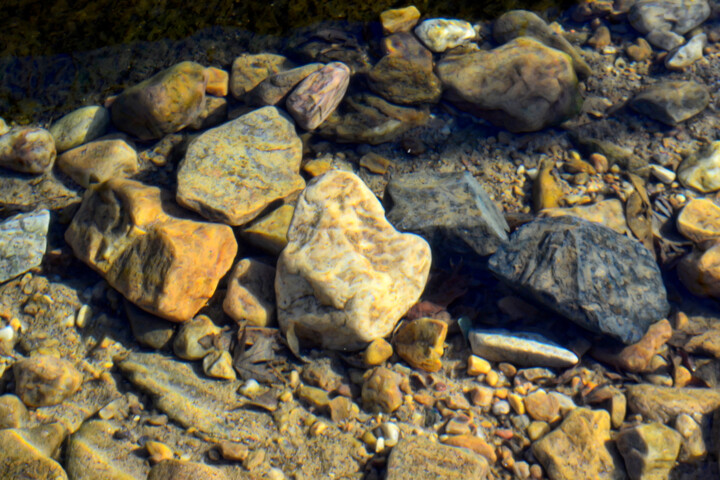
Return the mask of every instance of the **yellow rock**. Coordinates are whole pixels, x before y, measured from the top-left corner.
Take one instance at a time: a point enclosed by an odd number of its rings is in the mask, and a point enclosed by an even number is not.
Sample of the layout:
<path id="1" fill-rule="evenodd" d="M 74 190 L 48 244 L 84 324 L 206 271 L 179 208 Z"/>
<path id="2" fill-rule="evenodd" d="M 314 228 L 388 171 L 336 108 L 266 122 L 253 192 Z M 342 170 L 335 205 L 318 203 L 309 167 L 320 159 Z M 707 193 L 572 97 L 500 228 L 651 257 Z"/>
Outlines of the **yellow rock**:
<path id="1" fill-rule="evenodd" d="M 399 387 L 403 380 L 401 376 L 388 368 L 382 367 L 378 367 L 366 373 L 362 389 L 362 398 L 365 409 L 375 412 L 380 411 L 380 412 L 391 413 L 398 409 L 403 404 L 403 394 Z"/>
<path id="2" fill-rule="evenodd" d="M 463 435 L 457 435 L 448 437 L 443 439 L 442 443 L 453 446 L 466 448 L 484 457 L 492 464 L 497 461 L 497 456 L 494 448 L 485 441 L 479 437 L 474 435 L 465 434 Z"/>
<path id="3" fill-rule="evenodd" d="M 246 322 L 250 325 L 266 327 L 272 324 L 275 318 L 275 297 L 274 292 L 275 268 L 271 266 L 254 259 L 242 259 L 235 267 L 228 280 L 228 288 L 223 304 L 223 309 L 225 313 L 238 323 Z"/>
<path id="4" fill-rule="evenodd" d="M 684 285 L 692 292 L 697 295 L 704 296 L 716 297 L 720 296 L 720 244 L 716 244 L 707 250 L 703 251 L 695 248 L 691 253 L 685 256 L 678 265 L 677 270 L 679 278 Z"/>
<path id="5" fill-rule="evenodd" d="M 332 169 L 332 164 L 331 160 L 324 158 L 317 159 L 313 159 L 305 163 L 301 169 L 313 177 L 316 177 L 323 174 Z"/>
<path id="6" fill-rule="evenodd" d="M 77 183 L 86 188 L 94 183 L 101 183 L 112 178 L 129 177 L 138 172 L 137 154 L 135 149 L 122 140 L 98 140 L 69 150 L 57 157 L 57 166 Z"/>
<path id="7" fill-rule="evenodd" d="M 158 441 L 149 440 L 145 443 L 145 447 L 150 458 L 151 463 L 158 463 L 164 460 L 168 460 L 173 458 L 174 454 L 172 450 L 165 444 Z"/>
<path id="8" fill-rule="evenodd" d="M 621 201 L 617 199 L 609 199 L 591 205 L 568 208 L 547 208 L 538 213 L 540 217 L 553 217 L 567 215 L 578 217 L 593 222 L 602 224 L 612 229 L 621 234 L 627 233 L 627 225 L 624 212 L 624 207 Z"/>
<path id="9" fill-rule="evenodd" d="M 389 359 L 393 353 L 392 345 L 382 338 L 379 338 L 372 341 L 365 350 L 363 354 L 363 360 L 366 366 L 376 366 L 380 365 Z"/>
<path id="10" fill-rule="evenodd" d="M 13 368 L 16 384 L 16 393 L 22 400 L 24 404 L 30 407 L 37 407 L 50 406 L 59 404 L 79 390 L 83 379 L 79 371 L 67 360 L 47 355 L 36 355 L 29 358 L 21 360 L 14 364 Z"/>
<path id="11" fill-rule="evenodd" d="M 716 203 L 709 199 L 700 198 L 689 201 L 677 217 L 677 227 L 680 233 L 698 245 L 706 241 L 714 241 L 720 239 L 720 207 Z"/>
<path id="12" fill-rule="evenodd" d="M 420 18 L 420 11 L 414 6 L 410 6 L 403 8 L 386 10 L 380 14 L 380 20 L 385 34 L 390 34 L 400 32 L 408 32 L 416 25 Z"/>
<path id="13" fill-rule="evenodd" d="M 255 246 L 278 256 L 287 244 L 287 234 L 295 208 L 293 205 L 287 204 L 278 208 L 267 215 L 257 220 L 243 230 L 242 237 Z"/>
<path id="14" fill-rule="evenodd" d="M 486 360 L 475 355 L 470 355 L 468 358 L 468 367 L 467 372 L 469 376 L 475 376 L 483 374 L 487 374 L 491 369 L 491 364 Z"/>
<path id="15" fill-rule="evenodd" d="M 206 93 L 214 96 L 223 97 L 228 94 L 229 84 L 229 75 L 227 71 L 213 67 L 210 67 L 205 69 L 207 80 Z"/>
<path id="16" fill-rule="evenodd" d="M 359 162 L 360 166 L 365 168 L 373 173 L 382 175 L 386 173 L 392 164 L 390 160 L 385 157 L 374 153 L 369 153 L 364 155 L 360 158 Z"/>
<path id="17" fill-rule="evenodd" d="M 78 257 L 98 272 L 116 289 L 132 302 L 149 312 L 169 320 L 182 322 L 191 319 L 213 294 L 220 279 L 230 268 L 237 251 L 237 244 L 232 230 L 229 226 L 188 220 L 182 210 L 171 202 L 169 195 L 158 188 L 147 186 L 135 181 L 123 179 L 112 179 L 88 190 L 81 206 L 65 234 L 65 239 Z"/>
<path id="18" fill-rule="evenodd" d="M 428 318 L 421 318 L 404 323 L 397 332 L 394 339 L 395 347 L 398 355 L 412 366 L 421 369 L 431 372 L 438 372 L 442 366 L 441 359 L 444 349 L 444 343 L 447 333 L 447 323 L 439 320 Z"/>
<path id="19" fill-rule="evenodd" d="M 31 430 L 21 429 L 8 429 L 0 430 L 0 472 L 3 479 L 64 480 L 68 478 L 63 468 L 53 459 L 59 452 L 59 448 L 64 438 L 65 432 L 58 424 L 41 425 Z"/>
<path id="20" fill-rule="evenodd" d="M 544 159 L 540 165 L 538 174 L 533 185 L 533 202 L 535 210 L 538 211 L 545 209 L 558 207 L 559 203 L 563 196 L 562 190 L 552 173 L 554 165 L 551 159 Z"/>
<path id="21" fill-rule="evenodd" d="M 527 428 L 528 437 L 533 441 L 537 440 L 546 434 L 550 432 L 550 427 L 548 423 L 543 421 L 533 421 Z"/>

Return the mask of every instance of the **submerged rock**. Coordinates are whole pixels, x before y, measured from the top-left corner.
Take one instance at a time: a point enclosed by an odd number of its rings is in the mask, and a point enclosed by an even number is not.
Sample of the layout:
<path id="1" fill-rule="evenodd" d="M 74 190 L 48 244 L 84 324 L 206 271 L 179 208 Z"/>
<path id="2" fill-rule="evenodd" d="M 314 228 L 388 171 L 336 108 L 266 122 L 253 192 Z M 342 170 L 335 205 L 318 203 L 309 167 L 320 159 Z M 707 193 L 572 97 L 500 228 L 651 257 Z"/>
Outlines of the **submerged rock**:
<path id="1" fill-rule="evenodd" d="M 720 408 L 720 390 L 708 388 L 681 388 L 640 384 L 640 385 L 627 385 L 627 398 L 630 411 L 641 414 L 645 419 L 667 423 L 675 419 L 678 415 L 685 414 L 691 415 L 696 414 L 709 414 Z"/>
<path id="2" fill-rule="evenodd" d="M 678 432 L 660 423 L 653 423 L 633 427 L 621 430 L 616 438 L 617 446 L 619 451 L 623 457 L 630 478 L 635 479 L 659 480 L 669 478 L 670 471 L 674 466 L 680 450 L 682 438 Z"/>
<path id="3" fill-rule="evenodd" d="M 473 353 L 484 359 L 497 362 L 508 362 L 514 365 L 535 367 L 539 366 L 564 368 L 576 365 L 579 359 L 574 353 L 539 334 L 531 332 L 520 332 L 497 329 L 489 330 L 475 329 L 469 332 L 468 337 Z"/>
<path id="4" fill-rule="evenodd" d="M 414 29 L 415 34 L 423 43 L 427 47 L 434 52 L 441 53 L 449 49 L 468 43 L 475 38 L 476 34 L 472 24 L 466 21 L 453 19 L 437 18 L 425 20 Z"/>
<path id="5" fill-rule="evenodd" d="M 628 15 L 628 20 L 634 28 L 644 34 L 654 31 L 666 30 L 683 35 L 704 22 L 710 14 L 710 6 L 707 0 L 637 0 L 632 6 Z"/>
<path id="6" fill-rule="evenodd" d="M 239 261 L 228 278 L 228 288 L 223 304 L 223 309 L 225 313 L 239 324 L 246 322 L 250 325 L 266 327 L 275 322 L 275 302 L 274 285 L 276 272 L 274 267 L 255 259 L 249 258 Z"/>
<path id="7" fill-rule="evenodd" d="M 327 118 L 337 107 L 342 100 L 349 84 L 351 71 L 347 66 L 339 62 L 332 62 L 307 76 L 292 92 L 287 98 L 286 107 L 299 126 L 307 130 L 313 130 L 323 123 Z"/>
<path id="8" fill-rule="evenodd" d="M 225 124 L 205 132 L 192 142 L 178 168 L 177 200 L 182 205 L 199 213 L 207 219 L 235 226 L 245 224 L 257 216 L 273 202 L 284 199 L 304 188 L 305 183 L 299 173 L 302 156 L 302 144 L 291 121 L 275 107 L 266 107 L 251 112 Z"/>
<path id="9" fill-rule="evenodd" d="M 706 86 L 692 81 L 673 81 L 671 82 L 660 82 L 646 88 L 637 94 L 630 102 L 630 106 L 638 112 L 663 123 L 670 125 L 675 125 L 688 119 L 703 111 L 708 106 L 710 99 L 709 92 Z"/>
<path id="10" fill-rule="evenodd" d="M 388 460 L 386 480 L 403 480 L 411 478 L 415 480 L 435 480 L 441 478 L 445 480 L 483 480 L 487 478 L 488 468 L 488 463 L 483 456 L 474 453 L 467 449 L 454 447 L 433 442 L 429 439 L 421 436 L 417 436 L 401 440 L 392 450 Z"/>
<path id="11" fill-rule="evenodd" d="M 58 168 L 80 185 L 87 188 L 94 183 L 101 183 L 112 178 L 129 177 L 137 173 L 139 168 L 137 154 L 134 148 L 124 140 L 99 140 L 68 150 L 57 158 Z"/>
<path id="12" fill-rule="evenodd" d="M 279 324 L 284 331 L 293 328 L 298 337 L 327 348 L 358 350 L 376 338 L 388 335 L 402 316 L 420 297 L 428 277 L 431 260 L 429 245 L 418 236 L 399 233 L 387 222 L 381 205 L 370 189 L 354 174 L 341 171 L 330 171 L 312 181 L 299 197 L 288 235 L 288 244 L 280 256 L 277 267 L 276 289 Z"/>
<path id="13" fill-rule="evenodd" d="M 3 477 L 9 479 L 60 480 L 67 480 L 68 476 L 61 466 L 57 461 L 65 433 L 58 424 L 41 425 L 31 429 L 10 429 L 0 430 L 0 471 Z"/>
<path id="14" fill-rule="evenodd" d="M 603 226 L 570 216 L 537 219 L 516 231 L 506 245 L 502 246 L 489 260 L 489 267 L 492 272 L 515 288 L 588 330 L 608 335 L 628 344 L 638 342 L 651 324 L 665 317 L 669 310 L 665 289 L 659 269 L 650 252 L 639 243 Z"/>
<path id="15" fill-rule="evenodd" d="M 228 478 L 221 470 L 204 464 L 180 460 L 170 459 L 161 462 L 154 466 L 150 471 L 146 480 L 193 480 L 197 479 L 210 480 L 227 480 Z"/>
<path id="16" fill-rule="evenodd" d="M 25 214 L 19 214 L 5 220 L 0 225 L 0 283 L 4 282 L 26 272 L 31 269 L 41 265 L 47 246 L 47 237 L 50 220 L 50 214 L 48 210 L 40 210 Z"/>
<path id="17" fill-rule="evenodd" d="M 380 14 L 380 20 L 385 34 L 392 34 L 400 32 L 409 32 L 417 23 L 421 16 L 420 11 L 414 6 L 407 6 L 409 7 L 386 10 Z"/>
<path id="18" fill-rule="evenodd" d="M 280 55 L 265 53 L 259 54 L 245 54 L 241 55 L 234 60 L 232 67 L 229 88 L 233 97 L 240 100 L 249 92 L 267 78 L 279 72 L 293 68 L 294 64 L 284 56 Z"/>
<path id="19" fill-rule="evenodd" d="M 24 404 L 30 407 L 36 407 L 56 405 L 62 402 L 80 389 L 83 378 L 79 371 L 67 360 L 47 355 L 36 355 L 13 364 L 13 369 L 16 381 L 16 393 L 22 400 Z"/>
<path id="20" fill-rule="evenodd" d="M 531 37 L 519 37 L 494 50 L 447 56 L 437 64 L 436 70 L 443 84 L 445 97 L 459 108 L 492 122 L 513 132 L 527 132 L 540 130 L 548 126 L 557 124 L 577 114 L 582 104 L 582 100 L 579 94 L 577 78 L 570 58 L 566 54 L 548 47 Z"/>
<path id="21" fill-rule="evenodd" d="M 95 105 L 80 108 L 64 116 L 58 120 L 51 126 L 49 130 L 55 141 L 56 148 L 58 153 L 71 149 L 93 140 L 105 134 L 110 124 L 110 112 L 104 107 Z"/>
<path id="22" fill-rule="evenodd" d="M 32 174 L 41 174 L 51 169 L 56 158 L 56 148 L 52 135 L 46 129 L 31 127 L 15 127 L 0 137 L 0 166 L 18 172 Z"/>
<path id="23" fill-rule="evenodd" d="M 720 190 L 720 141 L 715 141 L 706 147 L 688 156 L 679 166 L 677 172 L 678 179 L 682 185 L 696 190 L 703 193 L 711 193 Z"/>

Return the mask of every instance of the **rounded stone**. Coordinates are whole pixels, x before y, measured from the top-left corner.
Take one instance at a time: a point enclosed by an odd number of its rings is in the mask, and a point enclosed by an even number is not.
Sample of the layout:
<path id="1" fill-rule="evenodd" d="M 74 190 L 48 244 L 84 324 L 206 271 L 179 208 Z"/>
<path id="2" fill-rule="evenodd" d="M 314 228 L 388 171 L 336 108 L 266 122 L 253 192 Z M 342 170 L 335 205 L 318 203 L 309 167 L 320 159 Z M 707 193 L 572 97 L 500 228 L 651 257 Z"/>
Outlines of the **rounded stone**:
<path id="1" fill-rule="evenodd" d="M 93 105 L 80 108 L 64 116 L 58 120 L 51 126 L 49 130 L 55 141 L 57 152 L 60 153 L 91 141 L 105 134 L 110 123 L 110 114 L 108 110 L 102 106 Z"/>
<path id="2" fill-rule="evenodd" d="M 0 137 L 0 166 L 17 172 L 33 174 L 41 174 L 51 169 L 56 157 L 56 149 L 54 140 L 51 134 L 46 129 L 31 127 L 15 127 Z"/>
<path id="3" fill-rule="evenodd" d="M 28 407 L 37 407 L 50 406 L 59 404 L 79 390 L 83 379 L 81 374 L 69 361 L 47 355 L 37 355 L 17 362 L 13 368 L 16 381 L 16 393 Z"/>

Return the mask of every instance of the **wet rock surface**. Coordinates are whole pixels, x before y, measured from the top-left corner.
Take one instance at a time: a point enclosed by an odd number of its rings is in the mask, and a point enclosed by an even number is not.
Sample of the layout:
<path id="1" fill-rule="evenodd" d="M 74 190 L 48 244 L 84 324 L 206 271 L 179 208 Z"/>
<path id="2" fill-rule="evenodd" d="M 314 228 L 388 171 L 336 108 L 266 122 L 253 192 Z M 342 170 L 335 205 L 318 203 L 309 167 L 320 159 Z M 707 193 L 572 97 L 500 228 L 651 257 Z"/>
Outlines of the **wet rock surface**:
<path id="1" fill-rule="evenodd" d="M 0 282 L 6 281 L 26 272 L 31 269 L 40 265 L 47 248 L 47 235 L 51 216 L 47 210 L 39 210 L 26 214 L 19 214 L 7 219 L 0 224 Z"/>

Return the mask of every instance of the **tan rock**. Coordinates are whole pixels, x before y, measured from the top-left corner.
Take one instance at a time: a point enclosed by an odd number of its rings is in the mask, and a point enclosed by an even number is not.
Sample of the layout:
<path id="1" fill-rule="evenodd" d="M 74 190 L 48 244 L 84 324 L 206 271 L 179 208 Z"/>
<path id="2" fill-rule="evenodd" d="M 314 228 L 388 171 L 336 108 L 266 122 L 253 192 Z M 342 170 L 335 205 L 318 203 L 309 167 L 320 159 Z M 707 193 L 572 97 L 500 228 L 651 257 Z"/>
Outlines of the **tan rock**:
<path id="1" fill-rule="evenodd" d="M 624 459 L 628 474 L 632 479 L 655 480 L 663 480 L 668 478 L 670 471 L 674 466 L 679 453 L 682 439 L 681 435 L 671 428 L 656 422 L 656 423 L 641 425 L 621 430 L 616 437 L 617 447 Z"/>
<path id="2" fill-rule="evenodd" d="M 689 414 L 680 414 L 676 419 L 674 423 L 674 428 L 682 437 L 682 443 L 678 461 L 690 463 L 699 461 L 705 458 L 708 452 L 703 433 L 702 428 Z"/>
<path id="3" fill-rule="evenodd" d="M 253 106 L 272 106 L 279 105 L 298 84 L 311 74 L 319 70 L 323 67 L 323 63 L 312 63 L 287 70 L 281 71 L 270 76 L 245 95 L 244 99 L 247 104 Z"/>
<path id="4" fill-rule="evenodd" d="M 306 173 L 312 177 L 316 177 L 321 175 L 333 169 L 332 164 L 332 159 L 324 158 L 317 158 L 309 160 L 302 165 L 302 170 Z"/>
<path id="5" fill-rule="evenodd" d="M 206 95 L 206 98 L 204 107 L 197 117 L 189 126 L 191 128 L 197 130 L 202 130 L 216 126 L 222 123 L 227 119 L 228 107 L 228 103 L 226 99 L 222 97 L 217 97 Z"/>
<path id="6" fill-rule="evenodd" d="M 387 172 L 392 165 L 392 161 L 384 157 L 372 152 L 362 156 L 359 161 L 359 165 L 367 169 L 371 172 L 376 174 L 383 175 Z"/>
<path id="7" fill-rule="evenodd" d="M 197 63 L 186 61 L 169 68 L 142 82 L 126 89 L 113 101 L 111 108 L 111 118 L 116 127 L 142 140 L 158 139 L 167 134 L 174 133 L 191 124 L 201 112 L 204 104 L 207 79 L 205 68 Z"/>
<path id="8" fill-rule="evenodd" d="M 0 430 L 8 428 L 20 428 L 24 426 L 28 419 L 28 410 L 18 396 L 11 394 L 6 394 L 1 396 L 0 397 Z"/>
<path id="9" fill-rule="evenodd" d="M 697 248 L 683 258 L 677 266 L 678 277 L 688 290 L 697 295 L 715 297 L 720 297 L 720 242 L 704 251 Z"/>
<path id="10" fill-rule="evenodd" d="M 275 297 L 274 293 L 275 267 L 250 258 L 239 261 L 228 278 L 228 288 L 223 304 L 223 309 L 226 314 L 238 323 L 245 323 L 256 326 L 266 327 L 271 325 L 275 319 Z"/>
<path id="11" fill-rule="evenodd" d="M 207 480 L 227 480 L 227 476 L 220 470 L 210 466 L 198 463 L 178 460 L 169 459 L 161 462 L 154 466 L 150 471 L 147 480 L 196 480 L 200 479 Z"/>
<path id="12" fill-rule="evenodd" d="M 342 396 L 337 396 L 331 400 L 329 406 L 331 419 L 336 423 L 340 423 L 354 420 L 358 416 L 360 411 L 358 406 L 350 398 Z"/>
<path id="13" fill-rule="evenodd" d="M 61 480 L 68 480 L 67 474 L 56 460 L 65 434 L 62 428 L 57 424 L 39 426 L 32 429 L 8 429 L 0 430 L 0 473 L 4 479 Z"/>
<path id="14" fill-rule="evenodd" d="M 627 233 L 627 225 L 624 211 L 624 207 L 621 201 L 617 199 L 609 199 L 591 205 L 568 208 L 548 208 L 544 209 L 539 212 L 539 217 L 550 217 L 566 215 L 575 216 L 590 221 L 602 224 L 612 229 L 621 234 Z"/>
<path id="15" fill-rule="evenodd" d="M 332 171 L 313 180 L 299 198 L 288 235 L 288 244 L 280 256 L 277 267 L 276 288 L 279 323 L 284 332 L 292 326 L 298 338 L 333 349 L 360 349 L 376 338 L 388 336 L 399 320 L 419 298 L 425 286 L 431 261 L 429 244 L 420 237 L 410 234 L 400 234 L 385 219 L 382 206 L 370 189 L 354 174 L 341 171 Z"/>
<path id="16" fill-rule="evenodd" d="M 173 339 L 173 351 L 179 357 L 186 360 L 197 360 L 201 359 L 213 350 L 213 340 L 221 334 L 222 330 L 207 316 L 202 314 L 183 324 Z"/>
<path id="17" fill-rule="evenodd" d="M 667 423 L 674 419 L 681 414 L 709 414 L 720 407 L 720 390 L 707 388 L 679 388 L 641 384 L 639 385 L 628 385 L 626 393 L 630 412 L 642 414 L 645 419 Z"/>
<path id="18" fill-rule="evenodd" d="M 274 210 L 265 216 L 258 219 L 245 228 L 242 232 L 243 239 L 255 246 L 264 250 L 274 255 L 279 255 L 287 244 L 287 234 L 295 209 L 294 205 L 286 204 Z"/>
<path id="19" fill-rule="evenodd" d="M 370 411 L 391 413 L 398 409 L 403 403 L 403 394 L 400 388 L 404 380 L 400 375 L 384 367 L 378 367 L 366 373 L 364 382 L 362 388 L 362 397 L 364 408 Z"/>
<path id="20" fill-rule="evenodd" d="M 15 127 L 0 137 L 0 166 L 14 171 L 32 174 L 41 174 L 51 169 L 56 158 L 56 150 L 54 140 L 51 134 L 45 129 L 30 127 Z"/>
<path id="21" fill-rule="evenodd" d="M 228 94 L 229 86 L 229 75 L 227 71 L 213 67 L 208 67 L 205 72 L 207 77 L 206 93 L 218 97 L 224 97 Z"/>
<path id="22" fill-rule="evenodd" d="M 652 369 L 651 364 L 652 359 L 672 336 L 672 328 L 668 320 L 664 319 L 651 325 L 641 339 L 636 343 L 622 348 L 597 346 L 591 350 L 593 357 L 623 370 L 636 373 L 647 371 Z"/>
<path id="23" fill-rule="evenodd" d="M 679 232 L 697 245 L 707 241 L 715 241 L 720 239 L 720 207 L 710 199 L 702 198 L 696 198 L 687 203 L 683 208 L 677 218 L 676 224 Z"/>
<path id="24" fill-rule="evenodd" d="M 212 295 L 221 277 L 230 269 L 238 248 L 231 227 L 185 219 L 182 210 L 172 203 L 167 192 L 127 179 L 112 179 L 87 191 L 81 206 L 65 234 L 65 239 L 78 257 L 98 272 L 115 288 L 129 300 L 149 312 L 172 321 L 186 321 L 193 317 Z"/>
<path id="25" fill-rule="evenodd" d="M 421 318 L 403 323 L 395 335 L 394 340 L 395 348 L 399 356 L 414 367 L 431 372 L 438 372 L 442 367 L 441 359 L 444 349 L 444 342 L 447 334 L 448 326 L 445 322 L 429 318 Z"/>
<path id="26" fill-rule="evenodd" d="M 363 353 L 363 360 L 366 366 L 376 366 L 380 365 L 389 359 L 393 353 L 392 345 L 382 338 L 377 338 L 370 343 Z"/>
<path id="27" fill-rule="evenodd" d="M 178 168 L 177 200 L 182 205 L 211 220 L 235 226 L 245 224 L 257 216 L 273 202 L 284 199 L 304 188 L 305 183 L 299 173 L 302 156 L 302 144 L 291 121 L 275 107 L 266 107 L 251 112 L 223 125 L 204 132 L 191 143 L 184 158 Z"/>
<path id="28" fill-rule="evenodd" d="M 312 73 L 299 83 L 286 100 L 286 108 L 295 120 L 299 126 L 307 130 L 313 130 L 323 123 L 327 118 L 337 107 L 342 100 L 348 87 L 351 73 L 350 69 L 344 64 L 340 62 L 332 62 Z"/>
<path id="29" fill-rule="evenodd" d="M 554 167 L 554 162 L 550 159 L 543 159 L 540 165 L 538 174 L 533 184 L 533 205 L 536 211 L 551 209 L 555 209 L 560 203 L 563 197 L 563 192 L 557 179 L 551 174 Z"/>
<path id="30" fill-rule="evenodd" d="M 231 72 L 230 89 L 232 94 L 236 99 L 241 100 L 250 91 L 270 76 L 281 71 L 291 69 L 294 65 L 286 57 L 279 55 L 262 53 L 264 54 L 244 54 L 236 58 L 233 63 Z"/>
<path id="31" fill-rule="evenodd" d="M 610 436 L 610 415 L 604 410 L 597 411 L 584 408 L 578 408 L 570 413 L 558 428 L 532 444 L 533 453 L 543 466 L 551 480 L 619 480 L 627 478 L 622 463 Z"/>
<path id="32" fill-rule="evenodd" d="M 47 355 L 37 355 L 18 361 L 13 366 L 16 384 L 16 393 L 22 400 L 24 404 L 30 407 L 39 407 L 56 405 L 62 402 L 80 389 L 83 379 L 82 374 L 67 360 Z"/>
<path id="33" fill-rule="evenodd" d="M 409 32 L 418 22 L 421 15 L 419 10 L 414 6 L 410 6 L 403 8 L 386 10 L 380 14 L 380 20 L 385 34 L 391 34 L 399 32 Z"/>
<path id="34" fill-rule="evenodd" d="M 54 139 L 57 152 L 60 153 L 96 139 L 105 134 L 110 122 L 110 115 L 108 110 L 101 106 L 94 105 L 80 108 L 69 113 L 53 123 L 49 130 Z"/>
<path id="35" fill-rule="evenodd" d="M 138 172 L 137 151 L 123 140 L 98 140 L 69 150 L 59 156 L 57 160 L 58 167 L 80 185 L 87 188 L 94 183 L 101 183 L 112 178 L 127 178 Z"/>
<path id="36" fill-rule="evenodd" d="M 436 443 L 424 436 L 412 436 L 400 441 L 392 450 L 388 459 L 386 480 L 435 480 L 439 479 L 448 480 L 485 480 L 488 473 L 488 464 L 484 457 L 476 454 L 469 450 Z"/>
<path id="37" fill-rule="evenodd" d="M 233 381 L 236 380 L 236 373 L 233 365 L 233 361 L 232 357 L 228 351 L 214 350 L 206 355 L 203 359 L 202 364 L 204 373 L 210 377 Z"/>
<path id="38" fill-rule="evenodd" d="M 494 464 L 497 460 L 497 456 L 495 452 L 495 449 L 484 440 L 477 436 L 468 434 L 456 435 L 448 437 L 442 440 L 442 443 L 453 446 L 466 448 L 486 458 L 490 464 Z"/>
<path id="39" fill-rule="evenodd" d="M 529 415 L 533 420 L 551 423 L 560 418 L 560 405 L 557 398 L 541 390 L 532 393 L 525 398 L 525 407 Z"/>

